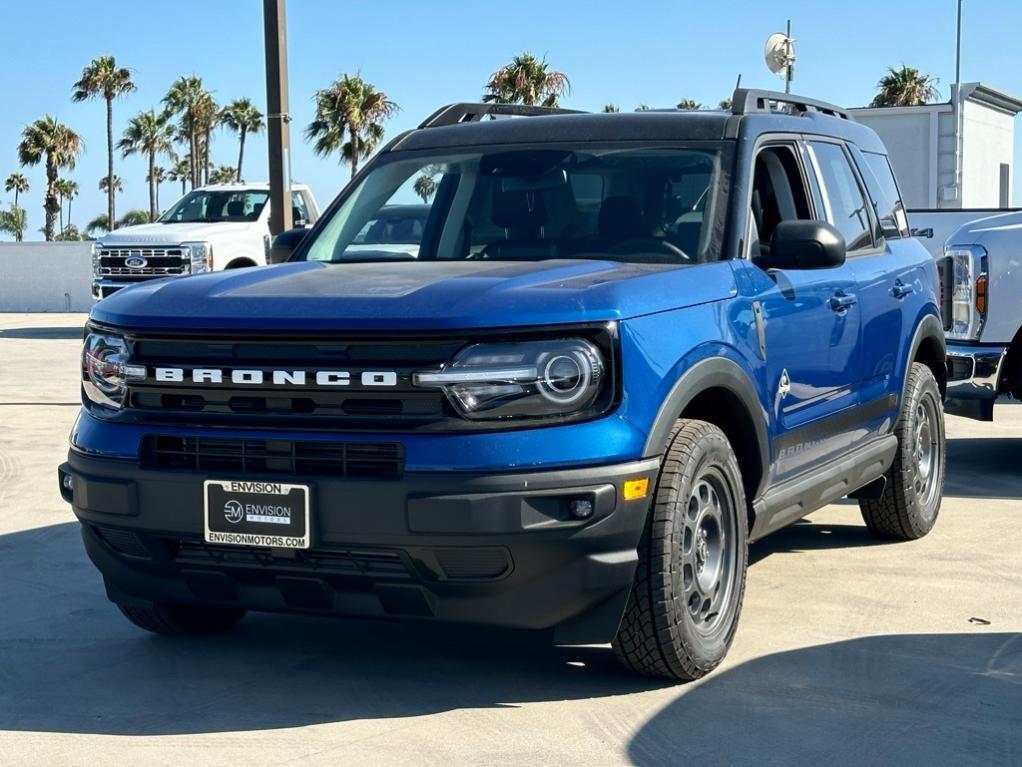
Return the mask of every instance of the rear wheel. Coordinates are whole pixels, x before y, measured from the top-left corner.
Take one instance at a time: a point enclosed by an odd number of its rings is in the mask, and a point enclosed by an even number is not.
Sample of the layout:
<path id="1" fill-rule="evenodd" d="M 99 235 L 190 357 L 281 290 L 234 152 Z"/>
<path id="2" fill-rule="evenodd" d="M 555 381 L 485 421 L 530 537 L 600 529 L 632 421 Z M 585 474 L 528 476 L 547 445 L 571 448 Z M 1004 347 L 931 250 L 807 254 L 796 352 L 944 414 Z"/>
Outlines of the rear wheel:
<path id="1" fill-rule="evenodd" d="M 244 609 L 210 607 L 186 605 L 155 604 L 149 607 L 141 607 L 118 604 L 118 606 L 124 616 L 135 625 L 153 633 L 181 636 L 186 635 L 194 636 L 210 634 L 230 628 L 243 618 L 246 613 Z"/>
<path id="2" fill-rule="evenodd" d="M 736 457 L 725 435 L 716 426 L 702 421 L 680 420 L 672 433 L 657 482 L 653 502 L 639 548 L 639 561 L 629 602 L 613 645 L 619 659 L 628 669 L 645 675 L 691 681 L 708 673 L 724 659 L 736 631 L 744 593 L 747 562 L 747 518 L 744 493 Z"/>
<path id="3" fill-rule="evenodd" d="M 861 499 L 859 503 L 863 518 L 869 530 L 878 537 L 907 540 L 921 538 L 933 528 L 939 512 L 943 491 L 945 464 L 945 437 L 942 402 L 938 384 L 929 367 L 914 362 L 909 370 L 902 409 L 894 430 L 898 445 L 894 461 L 887 473 L 884 491 L 879 499 Z"/>

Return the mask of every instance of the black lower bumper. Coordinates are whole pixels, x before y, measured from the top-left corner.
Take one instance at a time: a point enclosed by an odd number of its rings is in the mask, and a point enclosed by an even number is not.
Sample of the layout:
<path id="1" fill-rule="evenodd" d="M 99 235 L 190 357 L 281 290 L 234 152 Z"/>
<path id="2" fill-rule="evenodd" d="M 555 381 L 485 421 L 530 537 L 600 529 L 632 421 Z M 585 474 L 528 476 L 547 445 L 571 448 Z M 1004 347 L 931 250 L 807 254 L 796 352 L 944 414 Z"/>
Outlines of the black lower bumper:
<path id="1" fill-rule="evenodd" d="M 298 551 L 211 545 L 203 541 L 203 480 L 237 478 L 194 472 L 143 469 L 134 462 L 99 458 L 73 451 L 59 470 L 61 490 L 80 521 L 87 553 L 104 577 L 109 597 L 117 603 L 218 604 L 255 610 L 330 613 L 353 616 L 427 619 L 529 629 L 555 629 L 556 640 L 567 644 L 608 642 L 616 631 L 634 575 L 637 545 L 645 522 L 650 497 L 624 500 L 624 481 L 646 477 L 651 493 L 659 463 L 655 459 L 593 468 L 491 475 L 407 474 L 397 481 L 288 476 L 281 481 L 308 483 L 311 493 L 311 549 Z M 571 515 L 572 500 L 591 500 L 593 516 L 580 520 Z"/>

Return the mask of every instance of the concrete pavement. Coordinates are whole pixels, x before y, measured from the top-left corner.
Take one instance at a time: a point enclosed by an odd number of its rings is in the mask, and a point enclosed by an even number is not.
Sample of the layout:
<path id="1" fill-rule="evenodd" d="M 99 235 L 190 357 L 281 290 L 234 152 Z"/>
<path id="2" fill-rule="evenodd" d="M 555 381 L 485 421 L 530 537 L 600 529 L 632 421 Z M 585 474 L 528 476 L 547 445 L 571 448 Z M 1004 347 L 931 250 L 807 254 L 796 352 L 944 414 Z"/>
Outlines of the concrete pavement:
<path id="1" fill-rule="evenodd" d="M 678 687 L 618 672 L 606 647 L 550 648 L 526 636 L 425 626 L 252 614 L 233 631 L 213 638 L 178 640 L 149 636 L 127 623 L 104 596 L 99 576 L 86 560 L 71 512 L 57 492 L 56 473 L 78 405 L 78 355 L 84 315 L 0 315 L 0 765 L 64 764 L 432 764 L 571 765 L 635 764 L 1022 765 L 1022 405 L 999 404 L 993 425 L 949 418 L 948 484 L 940 520 L 931 536 L 913 543 L 879 543 L 869 537 L 852 502 L 833 505 L 754 546 L 742 622 L 731 655 L 719 670 L 698 683 Z"/>

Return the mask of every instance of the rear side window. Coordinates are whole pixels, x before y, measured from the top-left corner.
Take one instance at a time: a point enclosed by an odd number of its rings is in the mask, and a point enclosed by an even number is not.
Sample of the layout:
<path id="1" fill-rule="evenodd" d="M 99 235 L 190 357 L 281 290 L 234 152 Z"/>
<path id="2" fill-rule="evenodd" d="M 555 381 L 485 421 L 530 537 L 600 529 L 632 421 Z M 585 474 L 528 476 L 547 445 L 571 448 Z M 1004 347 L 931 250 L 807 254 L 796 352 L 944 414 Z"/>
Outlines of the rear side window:
<path id="1" fill-rule="evenodd" d="M 873 243 L 870 219 L 866 201 L 847 156 L 840 145 L 826 142 L 811 142 L 809 146 L 818 172 L 827 219 L 843 236 L 849 253 L 871 247 Z"/>
<path id="2" fill-rule="evenodd" d="M 908 236 L 908 223 L 904 208 L 892 169 L 886 156 L 880 153 L 862 152 L 861 155 L 866 163 L 863 174 L 870 196 L 875 204 L 881 232 L 886 238 L 896 238 Z"/>

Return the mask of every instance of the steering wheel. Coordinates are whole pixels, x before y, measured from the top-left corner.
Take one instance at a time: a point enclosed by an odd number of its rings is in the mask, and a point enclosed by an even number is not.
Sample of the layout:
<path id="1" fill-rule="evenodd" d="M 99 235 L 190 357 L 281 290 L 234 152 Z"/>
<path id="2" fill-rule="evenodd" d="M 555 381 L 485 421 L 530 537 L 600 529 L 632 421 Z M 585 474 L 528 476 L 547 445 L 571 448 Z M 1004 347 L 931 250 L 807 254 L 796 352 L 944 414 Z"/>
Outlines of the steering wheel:
<path id="1" fill-rule="evenodd" d="M 625 253 L 648 252 L 670 255 L 680 260 L 691 261 L 690 257 L 682 250 L 668 241 L 652 237 L 637 237 L 628 239 L 610 248 L 608 252 L 618 254 Z"/>

